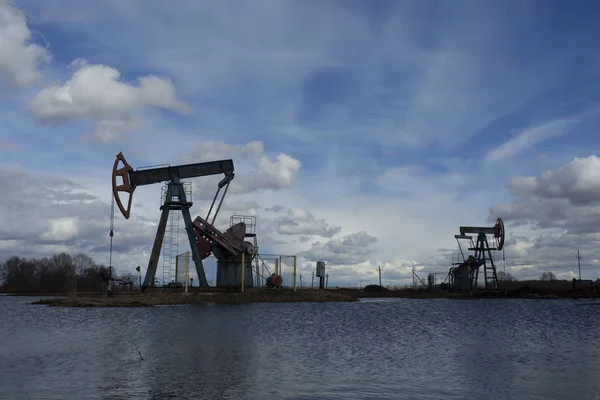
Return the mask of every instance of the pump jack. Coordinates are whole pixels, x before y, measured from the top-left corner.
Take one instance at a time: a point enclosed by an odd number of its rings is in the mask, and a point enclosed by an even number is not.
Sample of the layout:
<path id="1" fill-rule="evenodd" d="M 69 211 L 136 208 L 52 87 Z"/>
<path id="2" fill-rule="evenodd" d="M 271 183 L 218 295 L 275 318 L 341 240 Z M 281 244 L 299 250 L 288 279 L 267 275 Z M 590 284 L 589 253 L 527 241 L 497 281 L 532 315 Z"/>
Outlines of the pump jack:
<path id="1" fill-rule="evenodd" d="M 479 268 L 483 267 L 485 289 L 489 291 L 495 291 L 499 290 L 499 283 L 496 268 L 492 254 L 492 251 L 499 251 L 503 249 L 505 238 L 505 228 L 502 218 L 497 218 L 496 223 L 493 227 L 469 226 L 461 226 L 459 229 L 459 235 L 455 235 L 461 254 L 463 254 L 463 262 L 454 264 L 450 271 L 450 275 L 454 276 L 453 281 L 457 280 L 462 271 L 468 272 L 469 286 L 470 290 L 477 290 Z M 471 247 L 467 249 L 475 253 L 471 256 L 465 258 L 460 245 L 459 239 L 465 239 L 470 241 Z M 487 239 L 487 235 L 493 235 L 496 246 L 491 248 Z M 477 236 L 476 243 L 473 243 L 473 234 Z"/>
<path id="2" fill-rule="evenodd" d="M 162 212 L 142 288 L 155 285 L 155 277 L 170 210 L 181 210 L 191 250 L 199 281 L 199 286 L 204 287 L 209 286 L 199 252 L 197 239 L 189 210 L 193 203 L 187 199 L 181 179 L 213 175 L 224 174 L 224 178 L 218 183 L 218 188 L 206 219 L 208 220 L 221 189 L 225 187 L 224 191 L 212 219 L 213 224 L 227 192 L 230 183 L 234 177 L 234 165 L 231 159 L 174 166 L 135 170 L 129 165 L 121 152 L 117 155 L 113 168 L 112 179 L 113 195 L 119 209 L 125 218 L 129 219 L 131 210 L 133 194 L 137 186 L 154 184 L 167 181 L 167 191 L 164 202 L 160 208 Z M 126 209 L 120 198 L 120 193 L 129 193 Z M 122 183 L 117 182 L 118 177 L 122 178 Z M 123 164 L 120 168 L 119 163 Z"/>

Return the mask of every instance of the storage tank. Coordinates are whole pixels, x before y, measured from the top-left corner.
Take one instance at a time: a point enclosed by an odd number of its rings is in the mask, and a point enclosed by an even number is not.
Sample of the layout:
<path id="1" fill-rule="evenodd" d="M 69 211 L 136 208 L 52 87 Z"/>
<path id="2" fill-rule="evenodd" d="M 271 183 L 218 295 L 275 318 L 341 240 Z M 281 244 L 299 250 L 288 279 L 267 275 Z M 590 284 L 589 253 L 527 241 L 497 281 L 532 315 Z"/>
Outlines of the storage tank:
<path id="1" fill-rule="evenodd" d="M 430 286 L 435 284 L 435 274 L 431 273 L 428 276 L 428 283 Z"/>
<path id="2" fill-rule="evenodd" d="M 319 277 L 325 277 L 325 262 L 319 261 L 316 266 L 316 276 Z"/>

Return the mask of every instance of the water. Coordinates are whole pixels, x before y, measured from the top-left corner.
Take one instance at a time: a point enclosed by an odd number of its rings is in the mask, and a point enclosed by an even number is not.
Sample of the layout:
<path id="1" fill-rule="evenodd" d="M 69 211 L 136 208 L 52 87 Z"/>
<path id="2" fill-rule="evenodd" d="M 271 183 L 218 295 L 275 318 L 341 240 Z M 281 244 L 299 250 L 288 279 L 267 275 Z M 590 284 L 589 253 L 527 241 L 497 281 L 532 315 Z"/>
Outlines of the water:
<path id="1" fill-rule="evenodd" d="M 0 296 L 0 399 L 299 399 L 600 399 L 600 307 L 583 305 L 584 300 L 418 300 L 398 299 L 361 301 L 357 303 L 304 303 L 166 307 L 122 309 L 99 308 L 95 309 L 54 308 L 28 305 L 32 298 Z M 140 360 L 136 345 L 145 360 Z"/>

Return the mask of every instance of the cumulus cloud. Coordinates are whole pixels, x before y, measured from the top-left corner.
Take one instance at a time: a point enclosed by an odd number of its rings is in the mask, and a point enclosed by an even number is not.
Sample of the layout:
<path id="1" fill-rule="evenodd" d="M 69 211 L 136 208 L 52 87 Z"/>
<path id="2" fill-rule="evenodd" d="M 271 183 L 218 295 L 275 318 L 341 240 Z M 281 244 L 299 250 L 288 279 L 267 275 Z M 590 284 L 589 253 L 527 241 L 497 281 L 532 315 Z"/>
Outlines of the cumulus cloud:
<path id="1" fill-rule="evenodd" d="M 415 260 L 399 259 L 385 262 L 370 259 L 353 265 L 338 265 L 331 263 L 326 263 L 326 272 L 329 276 L 328 277 L 329 286 L 362 286 L 379 283 L 379 274 L 378 270 L 381 266 L 382 274 L 382 285 L 387 286 L 404 286 L 409 285 L 412 280 L 412 270 L 414 266 L 417 271 L 423 268 Z M 310 279 L 316 267 L 316 262 L 303 262 L 298 269 L 298 273 L 304 275 L 304 281 L 306 286 L 308 276 L 308 286 L 312 283 Z"/>
<path id="2" fill-rule="evenodd" d="M 131 116 L 125 116 L 121 119 L 103 120 L 96 123 L 88 133 L 84 137 L 85 140 L 90 141 L 96 141 L 105 143 L 117 140 L 123 133 L 140 129 L 143 127 L 143 122 L 141 119 Z"/>
<path id="3" fill-rule="evenodd" d="M 265 211 L 269 212 L 273 212 L 277 213 L 282 211 L 286 208 L 280 205 L 275 205 L 271 207 L 264 208 Z"/>
<path id="4" fill-rule="evenodd" d="M 342 228 L 341 226 L 331 226 L 323 219 L 316 219 L 309 211 L 298 209 L 289 209 L 287 215 L 278 217 L 274 220 L 277 226 L 277 230 L 279 234 L 288 235 L 315 235 L 330 238 L 340 232 Z"/>
<path id="5" fill-rule="evenodd" d="M 147 76 L 139 78 L 136 82 L 126 82 L 121 79 L 121 74 L 117 69 L 104 65 L 95 65 L 87 64 L 83 59 L 71 65 L 75 71 L 70 79 L 62 85 L 56 85 L 42 89 L 29 104 L 30 110 L 41 120 L 62 123 L 80 119 L 90 119 L 97 122 L 88 136 L 99 140 L 106 141 L 114 140 L 119 132 L 139 128 L 139 122 L 135 117 L 135 111 L 149 107 L 155 107 L 173 110 L 184 114 L 191 109 L 188 105 L 177 99 L 174 85 L 169 79 L 155 76 Z"/>
<path id="6" fill-rule="evenodd" d="M 232 201 L 224 204 L 223 208 L 229 211 L 236 212 L 251 212 L 260 208 L 260 207 L 256 201 Z"/>
<path id="7" fill-rule="evenodd" d="M 278 190 L 290 188 L 295 184 L 297 175 L 302 165 L 300 161 L 284 153 L 278 153 L 273 160 L 265 154 L 263 142 L 254 141 L 241 146 L 233 146 L 226 143 L 212 141 L 204 143 L 195 151 L 183 158 L 185 162 L 198 162 L 232 158 L 237 172 L 229 190 L 228 194 L 238 195 L 248 193 L 267 190 Z M 208 188 L 214 186 L 214 179 L 193 180 L 195 186 L 208 189 L 196 191 L 200 193 L 212 191 Z"/>
<path id="8" fill-rule="evenodd" d="M 600 159 L 596 155 L 592 155 L 585 158 L 576 158 L 568 164 L 554 171 L 547 171 L 537 178 L 533 177 L 523 177 L 512 180 L 509 185 L 510 189 L 517 195 L 524 198 L 533 197 L 559 199 L 564 199 L 573 205 L 580 206 L 595 204 L 600 201 Z"/>
<path id="9" fill-rule="evenodd" d="M 23 13 L 12 5 L 6 0 L 0 0 L 0 80 L 0 84 L 4 76 L 11 86 L 22 87 L 30 84 L 40 78 L 41 74 L 39 68 L 44 64 L 50 61 L 51 55 L 47 48 L 33 42 L 33 34 L 27 25 L 26 19 Z"/>
<path id="10" fill-rule="evenodd" d="M 569 163 L 555 170 L 547 171 L 536 177 L 520 177 L 509 182 L 509 188 L 516 197 L 514 203 L 494 205 L 490 210 L 490 221 L 496 216 L 501 216 L 509 225 L 507 232 L 509 240 L 505 248 L 507 264 L 517 276 L 537 277 L 541 272 L 549 270 L 566 277 L 574 273 L 576 264 L 574 257 L 578 248 L 587 254 L 587 266 L 592 267 L 598 265 L 600 261 L 594 254 L 600 243 L 598 228 L 600 224 L 599 192 L 600 186 L 600 159 L 593 155 L 585 158 L 575 158 Z M 512 238 L 511 233 L 520 230 L 525 230 L 529 227 L 534 228 L 527 236 L 521 235 Z"/>
<path id="11" fill-rule="evenodd" d="M 576 158 L 566 165 L 556 170 L 543 172 L 539 177 L 522 177 L 516 178 L 509 182 L 508 187 L 517 198 L 514 203 L 497 205 L 491 208 L 490 220 L 494 214 L 500 216 L 507 221 L 511 221 L 517 224 L 530 223 L 539 228 L 546 229 L 554 228 L 576 233 L 587 233 L 596 231 L 600 220 L 600 210 L 597 206 L 600 202 L 600 159 L 594 155 L 584 158 Z"/>
<path id="12" fill-rule="evenodd" d="M 337 239 L 332 239 L 324 243 L 318 242 L 314 243 L 309 249 L 301 252 L 298 255 L 312 261 L 324 261 L 331 264 L 338 265 L 352 265 L 367 261 L 370 256 L 370 246 L 377 242 L 377 238 L 368 234 L 366 231 L 359 231 L 359 232 L 347 235 Z"/>
<path id="13" fill-rule="evenodd" d="M 15 254 L 26 257 L 42 257 L 49 256 L 56 252 L 65 251 L 73 253 L 85 252 L 94 257 L 98 263 L 108 263 L 108 238 L 110 215 L 110 204 L 102 201 L 92 194 L 84 187 L 72 181 L 50 175 L 46 176 L 28 173 L 18 168 L 0 169 L 0 185 L 4 188 L 0 193 L 0 218 L 3 222 L 0 226 L 0 262 Z M 141 255 L 149 252 L 156 227 L 156 220 L 137 216 L 130 221 L 117 227 L 113 245 L 113 255 L 114 265 L 121 266 L 138 265 L 148 260 Z"/>

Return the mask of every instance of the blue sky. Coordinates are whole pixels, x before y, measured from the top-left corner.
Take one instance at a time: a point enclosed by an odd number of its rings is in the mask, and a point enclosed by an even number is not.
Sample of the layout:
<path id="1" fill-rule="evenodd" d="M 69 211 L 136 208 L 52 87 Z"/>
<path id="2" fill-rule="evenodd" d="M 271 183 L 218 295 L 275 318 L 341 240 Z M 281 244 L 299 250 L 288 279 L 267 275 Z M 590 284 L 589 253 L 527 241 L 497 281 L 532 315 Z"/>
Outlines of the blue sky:
<path id="1" fill-rule="evenodd" d="M 486 225 L 494 207 L 518 202 L 509 182 L 521 176 L 536 176 L 598 153 L 600 50 L 598 44 L 598 2 L 388 1 L 264 1 L 259 3 L 127 1 L 88 2 L 15 0 L 13 9 L 23 13 L 33 42 L 45 48 L 45 55 L 19 68 L 39 72 L 37 79 L 15 85 L 15 52 L 27 42 L 14 44 L 10 53 L 0 45 L 0 77 L 6 77 L 0 101 L 0 120 L 4 122 L 0 166 L 70 179 L 108 203 L 110 169 L 115 154 L 122 150 L 132 165 L 174 164 L 221 155 L 239 157 L 239 182 L 258 171 L 254 189 L 240 190 L 230 201 L 254 201 L 262 208 L 276 205 L 308 211 L 317 219 L 342 228 L 336 237 L 279 235 L 278 217 L 253 209 L 272 231 L 264 233 L 267 249 L 329 258 L 333 269 L 337 258 L 323 251 L 327 243 L 364 231 L 377 240 L 356 245 L 369 250 L 338 267 L 352 270 L 369 279 L 376 265 L 385 264 L 398 275 L 388 283 L 404 282 L 408 265 L 417 265 L 424 270 L 447 269 L 446 261 L 459 225 Z M 127 90 L 149 75 L 170 83 L 171 94 L 152 97 L 151 90 L 141 90 L 118 106 L 110 98 L 121 94 L 102 85 L 114 78 Z M 538 274 L 518 269 L 516 264 L 539 265 L 541 253 L 520 254 L 522 247 L 533 248 L 538 234 L 519 226 L 513 234 L 526 238 L 514 245 L 515 275 Z M 160 187 L 139 190 L 140 218 L 158 219 L 156 204 Z M 51 103 L 63 85 L 83 70 L 90 72 L 79 81 L 72 103 Z M 273 162 L 281 152 L 302 164 L 298 171 L 277 165 L 267 174 L 262 156 Z M 571 264 L 559 260 L 551 267 L 568 275 Z M 229 148 L 220 153 L 205 144 L 217 141 Z M 249 142 L 263 142 L 259 153 L 245 149 Z M 104 82 L 98 77 L 110 70 L 118 74 Z M 142 246 L 134 249 L 138 260 L 148 249 Z M 124 256 L 123 263 L 143 263 Z M 538 220 L 530 218 L 525 222 L 534 228 Z M 354 279 L 340 274 L 340 283 Z M 282 171 L 292 174 L 283 179 L 277 174 Z M 342 251 L 354 254 L 351 245 Z"/>

